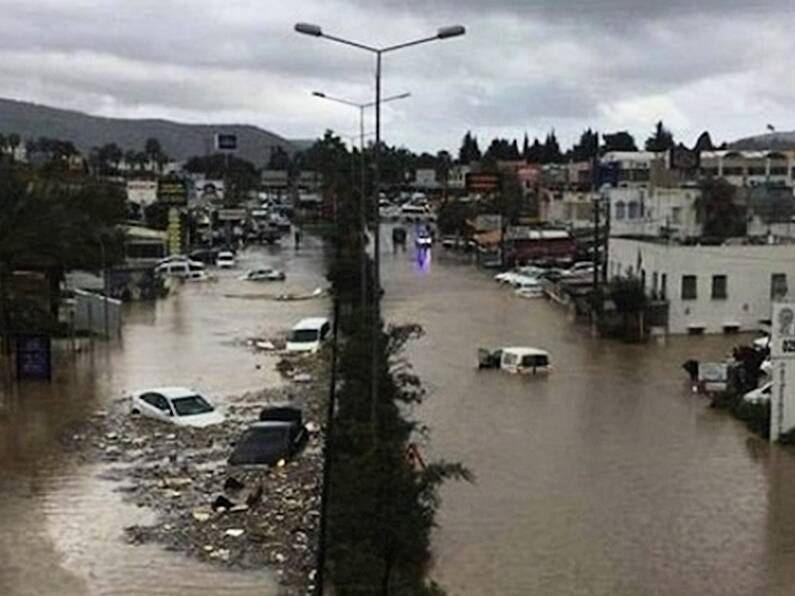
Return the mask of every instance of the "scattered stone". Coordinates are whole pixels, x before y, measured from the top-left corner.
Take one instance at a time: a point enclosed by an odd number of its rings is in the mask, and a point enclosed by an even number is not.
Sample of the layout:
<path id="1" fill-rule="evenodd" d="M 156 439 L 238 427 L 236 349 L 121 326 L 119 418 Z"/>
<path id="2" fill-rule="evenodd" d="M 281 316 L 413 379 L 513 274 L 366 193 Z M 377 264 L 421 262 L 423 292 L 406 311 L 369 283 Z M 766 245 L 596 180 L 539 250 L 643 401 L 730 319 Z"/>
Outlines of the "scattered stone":
<path id="1" fill-rule="evenodd" d="M 236 504 L 223 495 L 219 495 L 211 504 L 212 511 L 226 511 L 232 508 Z"/>
<path id="2" fill-rule="evenodd" d="M 300 374 L 295 374 L 292 378 L 293 381 L 297 383 L 310 383 L 313 379 L 312 375 L 305 373 L 298 373 Z"/>
<path id="3" fill-rule="evenodd" d="M 223 487 L 225 491 L 238 491 L 244 488 L 245 484 L 241 482 L 234 477 L 229 476 L 225 481 Z"/>
<path id="4" fill-rule="evenodd" d="M 194 510 L 192 513 L 193 518 L 197 521 L 204 522 L 210 519 L 211 515 L 209 512 L 197 510 Z"/>
<path id="5" fill-rule="evenodd" d="M 311 421 L 305 425 L 306 430 L 310 433 L 315 433 L 319 432 L 321 428 L 319 424 L 315 422 Z"/>
<path id="6" fill-rule="evenodd" d="M 215 549 L 209 554 L 210 558 L 216 559 L 220 559 L 224 561 L 228 561 L 230 557 L 230 549 Z"/>
<path id="7" fill-rule="evenodd" d="M 245 504 L 237 504 L 232 506 L 229 510 L 230 513 L 233 513 L 244 512 L 249 510 L 249 505 Z"/>
<path id="8" fill-rule="evenodd" d="M 225 531 L 225 535 L 228 536 L 236 538 L 242 536 L 245 532 L 245 530 L 241 528 L 230 528 Z"/>

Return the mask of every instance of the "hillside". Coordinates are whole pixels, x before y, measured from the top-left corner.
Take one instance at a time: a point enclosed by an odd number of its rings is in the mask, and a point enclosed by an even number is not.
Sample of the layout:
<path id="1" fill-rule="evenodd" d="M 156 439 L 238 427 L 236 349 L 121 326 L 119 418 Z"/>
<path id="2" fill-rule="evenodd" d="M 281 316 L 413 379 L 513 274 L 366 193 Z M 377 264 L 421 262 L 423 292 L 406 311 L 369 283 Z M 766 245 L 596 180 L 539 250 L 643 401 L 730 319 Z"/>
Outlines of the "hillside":
<path id="1" fill-rule="evenodd" d="M 740 150 L 757 150 L 774 149 L 778 150 L 791 149 L 795 149 L 795 131 L 789 132 L 775 132 L 753 136 L 741 139 L 729 144 L 729 148 Z"/>
<path id="2" fill-rule="evenodd" d="M 238 156 L 248 160 L 260 168 L 268 161 L 271 146 L 282 145 L 290 154 L 295 150 L 290 141 L 270 132 L 251 125 L 207 125 L 187 124 L 157 119 L 124 119 L 93 116 L 79 112 L 48 107 L 31 103 L 0 98 L 0 134 L 17 133 L 25 140 L 43 136 L 71 141 L 86 156 L 92 147 L 114 142 L 124 150 L 131 149 L 142 150 L 147 138 L 154 137 L 158 139 L 166 153 L 173 159 L 182 160 L 192 156 L 203 155 L 213 151 L 213 140 L 216 132 L 235 133 L 238 137 Z"/>

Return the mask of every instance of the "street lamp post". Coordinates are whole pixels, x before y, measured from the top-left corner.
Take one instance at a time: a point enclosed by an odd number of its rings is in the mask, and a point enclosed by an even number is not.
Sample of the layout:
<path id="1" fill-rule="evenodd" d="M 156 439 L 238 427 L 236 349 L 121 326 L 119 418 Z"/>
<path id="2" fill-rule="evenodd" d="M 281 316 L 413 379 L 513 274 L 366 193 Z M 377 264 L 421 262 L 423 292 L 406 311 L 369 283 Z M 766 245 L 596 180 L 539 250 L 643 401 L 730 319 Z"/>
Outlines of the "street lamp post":
<path id="1" fill-rule="evenodd" d="M 364 113 L 366 109 L 375 106 L 375 102 L 369 102 L 361 103 L 331 96 L 319 91 L 313 91 L 313 96 L 349 106 L 355 108 L 359 111 L 360 186 L 360 197 L 359 206 L 360 226 L 363 234 L 367 224 L 366 217 L 365 194 L 366 196 L 365 177 L 364 140 L 365 136 L 364 129 Z M 363 263 L 361 270 L 361 288 L 362 306 L 365 302 L 366 290 L 366 268 Z M 410 97 L 410 92 L 400 94 L 381 99 L 380 103 L 384 103 Z M 378 220 L 375 220 L 376 227 Z"/>
<path id="2" fill-rule="evenodd" d="M 433 41 L 457 37 L 465 34 L 465 28 L 460 25 L 439 28 L 435 35 L 399 44 L 379 48 L 330 35 L 323 33 L 321 26 L 305 23 L 297 23 L 294 28 L 296 32 L 318 38 L 322 38 L 370 52 L 376 56 L 375 82 L 375 143 L 373 159 L 373 193 L 372 210 L 374 246 L 374 257 L 371 320 L 371 389 L 370 393 L 371 407 L 371 417 L 373 448 L 377 445 L 378 426 L 377 419 L 379 360 L 379 329 L 380 317 L 379 308 L 381 288 L 380 279 L 380 233 L 379 210 L 380 186 L 380 138 L 381 76 L 382 56 L 386 53 Z M 321 560 L 318 569 L 319 578 L 318 586 L 322 586 L 323 563 Z M 320 545 L 320 552 L 323 552 L 324 545 Z"/>
<path id="3" fill-rule="evenodd" d="M 314 37 L 322 38 L 370 52 L 376 55 L 375 88 L 375 137 L 373 177 L 374 195 L 371 207 L 374 226 L 374 263 L 372 299 L 373 303 L 372 322 L 372 347 L 373 363 L 371 396 L 373 408 L 375 412 L 378 384 L 378 347 L 376 343 L 378 328 L 380 292 L 380 237 L 379 214 L 380 182 L 380 145 L 381 67 L 383 54 L 433 41 L 452 38 L 465 34 L 465 27 L 458 25 L 439 28 L 435 35 L 385 47 L 375 47 L 324 33 L 319 25 L 304 23 L 297 23 L 294 31 Z M 377 433 L 374 427 L 374 439 Z M 375 414 L 372 419 L 375 425 Z"/>

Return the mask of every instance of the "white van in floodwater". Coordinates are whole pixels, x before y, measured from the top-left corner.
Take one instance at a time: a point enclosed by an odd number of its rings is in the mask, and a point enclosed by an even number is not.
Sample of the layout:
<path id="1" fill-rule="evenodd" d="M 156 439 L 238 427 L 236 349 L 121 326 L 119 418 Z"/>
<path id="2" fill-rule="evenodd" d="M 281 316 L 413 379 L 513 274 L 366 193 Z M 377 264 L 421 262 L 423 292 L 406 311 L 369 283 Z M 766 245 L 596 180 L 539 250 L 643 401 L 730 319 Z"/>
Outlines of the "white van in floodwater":
<path id="1" fill-rule="evenodd" d="M 305 318 L 298 322 L 291 330 L 286 346 L 287 352 L 307 352 L 314 353 L 318 351 L 330 333 L 331 328 L 329 320 L 323 317 Z"/>

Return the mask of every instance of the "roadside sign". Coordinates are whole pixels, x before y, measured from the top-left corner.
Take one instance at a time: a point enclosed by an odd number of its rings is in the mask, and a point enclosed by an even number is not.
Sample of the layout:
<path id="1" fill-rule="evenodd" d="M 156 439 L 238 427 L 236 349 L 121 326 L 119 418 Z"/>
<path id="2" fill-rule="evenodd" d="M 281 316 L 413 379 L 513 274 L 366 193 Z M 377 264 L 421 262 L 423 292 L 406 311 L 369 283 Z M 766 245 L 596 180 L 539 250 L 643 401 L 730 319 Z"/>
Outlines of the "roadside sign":
<path id="1" fill-rule="evenodd" d="M 238 208 L 229 208 L 225 209 L 219 209 L 217 213 L 218 213 L 218 221 L 238 221 L 246 219 L 246 210 Z"/>
<path id="2" fill-rule="evenodd" d="M 485 232 L 497 230 L 502 230 L 502 216 L 499 214 L 481 214 L 476 217 L 475 226 L 477 232 Z"/>
<path id="3" fill-rule="evenodd" d="M 500 174 L 496 173 L 467 173 L 465 176 L 465 181 L 467 192 L 481 193 L 494 192 L 498 190 L 500 186 Z"/>
<path id="4" fill-rule="evenodd" d="M 772 334 L 770 345 L 771 353 L 771 358 L 777 358 L 790 359 L 795 358 L 795 304 L 785 303 L 773 303 Z"/>
<path id="5" fill-rule="evenodd" d="M 185 182 L 181 180 L 173 178 L 165 178 L 158 181 L 157 197 L 159 202 L 170 205 L 186 205 L 188 193 Z"/>
<path id="6" fill-rule="evenodd" d="M 216 150 L 223 151 L 233 151 L 237 150 L 237 135 L 233 134 L 225 133 L 218 133 L 215 137 Z"/>
<path id="7" fill-rule="evenodd" d="M 16 338 L 16 362 L 17 380 L 51 380 L 52 373 L 51 340 L 49 336 L 42 334 L 19 334 Z"/>

